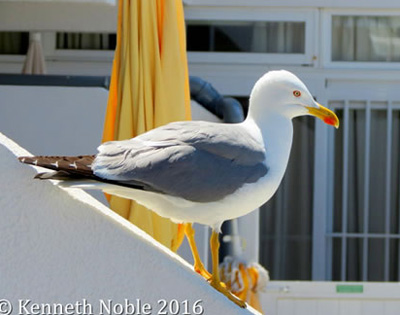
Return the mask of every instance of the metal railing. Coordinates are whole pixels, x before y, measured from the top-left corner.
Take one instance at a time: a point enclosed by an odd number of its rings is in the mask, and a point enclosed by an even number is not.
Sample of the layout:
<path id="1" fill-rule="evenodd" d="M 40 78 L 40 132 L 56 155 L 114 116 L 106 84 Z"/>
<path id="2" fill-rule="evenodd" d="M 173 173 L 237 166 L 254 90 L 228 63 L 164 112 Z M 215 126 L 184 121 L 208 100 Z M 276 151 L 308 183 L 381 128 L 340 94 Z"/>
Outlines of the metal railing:
<path id="1" fill-rule="evenodd" d="M 328 255 L 328 261 L 334 261 L 333 255 L 340 255 L 337 267 L 340 271 L 336 280 L 344 281 L 349 280 L 349 261 L 351 255 L 357 255 L 359 263 L 357 267 L 360 271 L 358 281 L 370 281 L 369 272 L 372 265 L 383 271 L 378 281 L 395 281 L 400 279 L 400 269 L 398 265 L 396 275 L 391 270 L 390 262 L 400 259 L 400 207 L 394 195 L 396 186 L 397 176 L 392 169 L 394 159 L 400 156 L 392 147 L 396 136 L 393 129 L 394 117 L 400 117 L 400 101 L 389 100 L 380 102 L 343 100 L 339 102 L 333 102 L 332 107 L 339 112 L 342 117 L 342 134 L 336 138 L 332 137 L 331 142 L 338 151 L 334 153 L 336 161 L 340 161 L 340 167 L 335 162 L 335 169 L 332 173 L 333 186 L 331 192 L 333 197 L 329 213 L 332 224 L 326 233 L 327 240 L 331 245 L 335 242 L 338 250 L 332 250 Z M 380 246 L 383 256 L 378 258 L 379 254 L 371 248 L 377 249 L 377 243 L 373 246 L 372 242 L 381 242 Z M 357 254 L 351 251 L 349 243 L 354 241 L 353 246 L 358 249 Z M 363 118 L 357 121 L 354 115 L 359 115 Z M 374 199 L 381 201 L 378 206 Z M 397 222 L 392 222 L 392 218 L 397 218 Z M 380 114 L 378 123 L 376 114 Z M 350 202 L 350 197 L 357 201 Z M 355 140 L 358 144 L 358 148 L 355 147 Z M 357 196 L 350 196 L 356 192 Z M 356 168 L 359 162 L 361 167 Z M 379 160 L 379 165 L 375 164 Z"/>

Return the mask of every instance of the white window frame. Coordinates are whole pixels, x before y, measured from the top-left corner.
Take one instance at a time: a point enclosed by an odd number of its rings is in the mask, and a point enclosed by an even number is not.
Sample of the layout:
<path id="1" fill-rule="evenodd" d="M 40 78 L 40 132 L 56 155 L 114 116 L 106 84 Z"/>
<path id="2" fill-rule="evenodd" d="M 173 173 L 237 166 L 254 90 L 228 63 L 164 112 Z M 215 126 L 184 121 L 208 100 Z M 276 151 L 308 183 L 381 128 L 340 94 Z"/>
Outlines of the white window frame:
<path id="1" fill-rule="evenodd" d="M 265 8 L 235 7 L 231 8 L 215 7 L 190 7 L 185 9 L 185 19 L 189 21 L 253 21 L 276 22 L 305 22 L 305 50 L 304 54 L 277 53 L 236 53 L 214 52 L 188 52 L 188 61 L 191 63 L 206 63 L 227 64 L 231 63 L 240 64 L 271 64 L 302 65 L 313 66 L 315 58 L 318 54 L 315 42 L 318 32 L 317 27 L 318 9 L 298 9 L 288 10 Z"/>
<path id="2" fill-rule="evenodd" d="M 322 47 L 320 48 L 323 55 L 323 66 L 326 68 L 357 69 L 400 69 L 400 62 L 381 62 L 343 61 L 332 61 L 332 16 L 400 16 L 400 9 L 386 10 L 366 10 L 344 9 L 324 9 L 321 13 L 321 24 L 322 36 L 323 40 L 321 41 Z"/>
<path id="3" fill-rule="evenodd" d="M 24 62 L 26 55 L 16 55 L 0 54 L 0 63 L 4 62 L 5 63 L 20 63 Z"/>

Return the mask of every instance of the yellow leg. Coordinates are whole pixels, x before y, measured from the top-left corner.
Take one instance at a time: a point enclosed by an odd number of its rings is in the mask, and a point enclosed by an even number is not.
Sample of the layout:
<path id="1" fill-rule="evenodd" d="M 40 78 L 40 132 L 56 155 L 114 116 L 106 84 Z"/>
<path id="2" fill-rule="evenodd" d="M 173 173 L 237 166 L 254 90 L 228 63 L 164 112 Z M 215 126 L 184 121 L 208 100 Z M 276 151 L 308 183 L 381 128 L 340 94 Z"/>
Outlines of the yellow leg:
<path id="1" fill-rule="evenodd" d="M 219 242 L 219 238 L 218 232 L 212 231 L 210 242 L 211 251 L 212 255 L 213 271 L 212 277 L 210 283 L 214 288 L 224 295 L 230 300 L 242 308 L 246 308 L 246 303 L 234 295 L 225 287 L 221 285 L 219 273 L 219 246 L 220 246 Z"/>
<path id="2" fill-rule="evenodd" d="M 195 241 L 195 237 L 194 239 L 195 232 L 193 228 L 191 223 L 186 223 L 185 225 L 184 223 L 185 234 L 188 240 L 192 253 L 194 260 L 194 270 L 206 279 L 208 280 L 210 279 L 212 275 L 206 270 L 202 262 L 198 253 L 197 247 Z"/>

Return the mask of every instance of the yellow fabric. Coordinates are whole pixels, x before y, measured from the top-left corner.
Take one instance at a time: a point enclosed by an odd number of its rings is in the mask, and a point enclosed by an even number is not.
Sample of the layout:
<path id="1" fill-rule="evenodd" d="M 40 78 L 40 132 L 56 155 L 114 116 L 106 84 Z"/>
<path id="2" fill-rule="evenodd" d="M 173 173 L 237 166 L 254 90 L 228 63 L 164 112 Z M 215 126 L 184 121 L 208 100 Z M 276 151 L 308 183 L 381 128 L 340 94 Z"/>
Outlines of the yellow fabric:
<path id="1" fill-rule="evenodd" d="M 129 139 L 147 131 L 170 122 L 190 119 L 190 97 L 186 54 L 185 31 L 182 0 L 120 0 L 118 12 L 117 45 L 113 65 L 109 96 L 103 135 L 103 141 Z M 183 230 L 169 220 L 161 217 L 132 201 L 113 196 L 107 196 L 112 209 L 151 235 L 161 243 L 175 251 L 177 250 L 183 238 Z"/>

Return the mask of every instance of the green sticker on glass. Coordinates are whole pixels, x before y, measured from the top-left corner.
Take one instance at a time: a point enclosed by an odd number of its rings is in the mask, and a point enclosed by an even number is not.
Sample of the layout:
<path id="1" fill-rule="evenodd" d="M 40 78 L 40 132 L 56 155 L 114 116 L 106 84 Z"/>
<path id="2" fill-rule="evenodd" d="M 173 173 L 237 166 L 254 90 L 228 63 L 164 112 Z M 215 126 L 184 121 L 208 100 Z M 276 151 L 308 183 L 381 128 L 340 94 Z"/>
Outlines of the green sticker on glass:
<path id="1" fill-rule="evenodd" d="M 339 284 L 341 285 L 336 285 L 336 292 L 339 293 L 363 293 L 363 285 L 347 285 Z"/>

